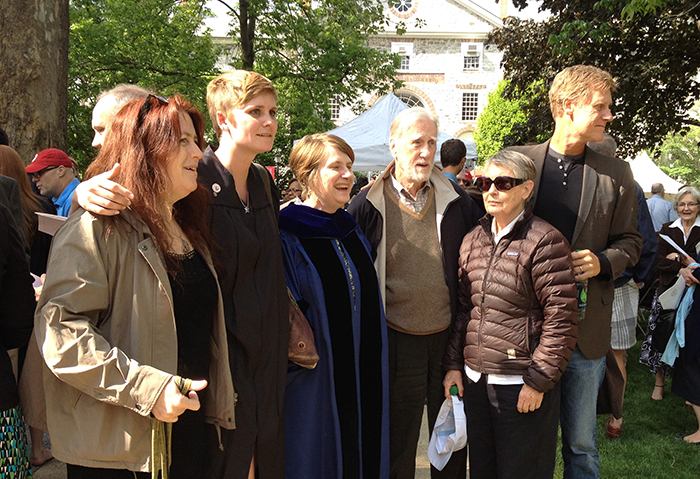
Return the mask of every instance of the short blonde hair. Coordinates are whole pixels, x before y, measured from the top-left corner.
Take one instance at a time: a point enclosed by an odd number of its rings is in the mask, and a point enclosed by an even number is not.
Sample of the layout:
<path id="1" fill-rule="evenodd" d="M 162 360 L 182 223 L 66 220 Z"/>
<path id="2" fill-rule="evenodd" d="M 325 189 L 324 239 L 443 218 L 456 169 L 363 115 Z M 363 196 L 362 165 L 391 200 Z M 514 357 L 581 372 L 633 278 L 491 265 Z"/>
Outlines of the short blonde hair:
<path id="1" fill-rule="evenodd" d="M 408 127 L 421 120 L 432 121 L 438 129 L 438 119 L 426 109 L 421 107 L 414 107 L 402 111 L 395 117 L 390 126 L 390 139 L 398 139 Z"/>
<path id="2" fill-rule="evenodd" d="M 354 164 L 355 157 L 354 152 L 347 142 L 341 138 L 331 134 L 320 133 L 305 136 L 298 142 L 294 146 L 289 157 L 289 165 L 295 177 L 299 182 L 302 187 L 304 197 L 306 197 L 311 185 L 315 183 L 318 171 L 318 167 L 323 159 L 327 158 L 329 150 L 334 149 L 347 155 Z"/>
<path id="3" fill-rule="evenodd" d="M 277 100 L 277 93 L 271 81 L 259 73 L 242 70 L 236 70 L 219 75 L 207 85 L 207 103 L 209 114 L 218 139 L 222 134 L 217 122 L 216 114 L 219 110 L 228 117 L 231 111 L 247 103 L 253 98 L 261 94 L 272 93 Z"/>
<path id="4" fill-rule="evenodd" d="M 555 78 L 549 92 L 550 106 L 551 111 L 554 118 L 561 117 L 564 113 L 563 104 L 566 99 L 576 102 L 589 99 L 592 92 L 598 90 L 609 91 L 612 93 L 617 89 L 617 80 L 612 77 L 609 73 L 599 68 L 588 65 L 575 65 L 575 66 L 564 68 Z"/>

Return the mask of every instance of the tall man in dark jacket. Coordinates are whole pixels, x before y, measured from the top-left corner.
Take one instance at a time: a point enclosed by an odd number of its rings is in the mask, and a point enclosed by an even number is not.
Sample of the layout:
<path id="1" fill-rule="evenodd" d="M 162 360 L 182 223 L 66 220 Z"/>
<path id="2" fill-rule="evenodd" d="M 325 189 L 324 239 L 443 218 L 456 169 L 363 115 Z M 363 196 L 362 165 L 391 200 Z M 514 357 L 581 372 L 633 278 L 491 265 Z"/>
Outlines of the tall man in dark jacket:
<path id="1" fill-rule="evenodd" d="M 458 260 L 461 241 L 468 231 L 476 225 L 480 215 L 474 203 L 459 186 L 451 182 L 433 165 L 437 139 L 437 120 L 423 108 L 411 108 L 400 113 L 392 122 L 389 143 L 394 160 L 370 189 L 362 192 L 351 202 L 349 209 L 369 240 L 381 286 L 389 331 L 390 443 L 391 479 L 414 478 L 416 450 L 424 404 L 427 396 L 429 429 L 433 429 L 443 398 L 441 363 L 451 324 L 455 320 L 458 303 Z M 431 470 L 432 478 L 463 478 L 466 474 L 466 450 L 455 452 L 443 471 Z"/>
<path id="2" fill-rule="evenodd" d="M 588 298 L 584 317 L 580 320 L 577 346 L 561 380 L 562 392 L 560 417 L 565 478 L 600 478 L 596 434 L 596 399 L 605 371 L 605 356 L 610 346 L 612 304 L 614 293 L 614 280 L 628 267 L 637 263 L 642 245 L 642 237 L 637 231 L 637 204 L 634 180 L 628 164 L 623 161 L 597 153 L 585 145 L 602 140 L 606 125 L 613 118 L 610 108 L 616 83 L 610 74 L 592 66 L 577 65 L 565 69 L 557 75 L 550 90 L 550 106 L 555 122 L 555 130 L 551 139 L 542 145 L 512 147 L 535 160 L 538 172 L 532 199 L 534 214 L 546 220 L 562 232 L 572 246 L 572 259 L 577 281 L 588 281 Z"/>

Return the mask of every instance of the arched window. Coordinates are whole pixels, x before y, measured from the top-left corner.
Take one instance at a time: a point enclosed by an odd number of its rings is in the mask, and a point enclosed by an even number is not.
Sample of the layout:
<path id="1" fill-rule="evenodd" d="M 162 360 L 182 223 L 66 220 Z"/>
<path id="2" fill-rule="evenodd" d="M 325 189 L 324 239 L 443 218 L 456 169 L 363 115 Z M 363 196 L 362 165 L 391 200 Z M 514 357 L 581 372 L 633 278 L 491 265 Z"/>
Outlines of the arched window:
<path id="1" fill-rule="evenodd" d="M 412 93 L 404 91 L 396 92 L 395 93 L 396 96 L 407 105 L 410 107 L 421 107 L 425 108 L 425 104 L 423 102 L 420 97 Z"/>

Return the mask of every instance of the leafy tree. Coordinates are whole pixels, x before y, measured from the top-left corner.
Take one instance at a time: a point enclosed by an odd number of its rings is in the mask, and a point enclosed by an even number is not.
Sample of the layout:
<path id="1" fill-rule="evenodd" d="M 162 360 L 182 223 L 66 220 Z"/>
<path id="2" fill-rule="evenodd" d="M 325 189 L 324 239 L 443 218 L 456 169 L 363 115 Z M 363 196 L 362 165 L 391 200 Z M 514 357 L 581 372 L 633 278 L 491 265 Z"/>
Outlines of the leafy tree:
<path id="1" fill-rule="evenodd" d="M 401 83 L 394 79 L 399 60 L 397 55 L 373 49 L 367 46 L 368 37 L 381 31 L 388 22 L 383 12 L 383 2 L 372 0 L 363 1 L 349 0 L 296 0 L 280 1 L 258 0 L 241 0 L 235 3 L 228 0 L 218 0 L 227 7 L 233 18 L 231 35 L 234 39 L 232 67 L 254 70 L 270 78 L 278 91 L 281 114 L 275 150 L 262 160 L 270 165 L 274 152 L 284 154 L 290 150 L 292 141 L 304 135 L 334 128 L 330 118 L 330 99 L 336 99 L 340 104 L 358 107 L 361 93 L 374 92 L 382 93 L 397 88 Z"/>
<path id="2" fill-rule="evenodd" d="M 700 127 L 692 126 L 685 131 L 673 134 L 669 134 L 661 145 L 654 150 L 655 161 L 665 173 L 683 183 L 695 186 L 700 187 Z"/>
<path id="3" fill-rule="evenodd" d="M 68 123 L 69 152 L 84 168 L 96 154 L 91 145 L 91 112 L 96 96 L 102 91 L 121 83 L 134 83 L 166 95 L 179 93 L 192 102 L 206 115 L 206 84 L 216 72 L 215 64 L 218 54 L 207 31 L 202 28 L 204 17 L 209 14 L 203 2 L 172 0 L 71 0 L 71 12 Z"/>
<path id="4" fill-rule="evenodd" d="M 532 88 L 528 89 L 529 93 L 509 99 L 503 96 L 510 82 L 506 80 L 502 80 L 494 91 L 488 95 L 488 102 L 483 112 L 478 116 L 477 129 L 474 134 L 480 164 L 506 146 L 517 144 L 520 129 L 527 123 L 527 115 L 525 114 Z M 539 138 L 540 142 L 545 140 L 546 136 Z"/>
<path id="5" fill-rule="evenodd" d="M 687 113 L 700 96 L 700 85 L 695 78 L 700 66 L 700 35 L 690 0 L 661 2 L 655 10 L 636 9 L 632 17 L 625 9 L 633 0 L 544 0 L 539 4 L 553 13 L 549 19 L 539 22 L 508 18 L 503 28 L 496 30 L 489 36 L 504 53 L 505 77 L 513 81 L 505 91 L 508 98 L 520 97 L 527 87 L 537 81 L 543 82 L 539 90 L 535 89 L 526 109 L 528 121 L 519 132 L 518 143 L 535 141 L 537 136 L 551 131 L 553 123 L 549 110 L 546 86 L 555 74 L 567 66 L 583 63 L 599 66 L 619 79 L 619 87 L 614 97 L 614 119 L 611 129 L 620 146 L 620 156 L 627 156 L 658 144 L 670 133 L 681 131 L 699 123 Z M 514 0 L 517 7 L 525 6 L 529 0 Z"/>

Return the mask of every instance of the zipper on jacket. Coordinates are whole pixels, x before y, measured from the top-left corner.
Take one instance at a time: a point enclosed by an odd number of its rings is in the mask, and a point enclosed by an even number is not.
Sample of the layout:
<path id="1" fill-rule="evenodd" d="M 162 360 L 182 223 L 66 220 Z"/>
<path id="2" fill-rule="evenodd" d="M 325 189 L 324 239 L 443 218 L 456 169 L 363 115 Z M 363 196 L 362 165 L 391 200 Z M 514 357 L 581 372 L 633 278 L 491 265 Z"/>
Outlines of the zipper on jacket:
<path id="1" fill-rule="evenodd" d="M 337 248 L 343 260 L 348 276 L 350 280 L 352 293 L 353 311 L 356 312 L 356 290 L 353 273 L 343 248 L 339 240 L 338 239 L 334 239 Z"/>
<path id="2" fill-rule="evenodd" d="M 480 369 L 481 373 L 483 370 L 482 349 L 483 343 L 483 326 L 485 319 L 484 305 L 485 301 L 485 290 L 489 275 L 496 252 L 497 246 L 493 241 L 493 238 L 491 237 L 492 248 L 489 261 L 482 284 L 480 307 L 481 318 L 479 322 L 478 341 L 478 353 Z"/>

